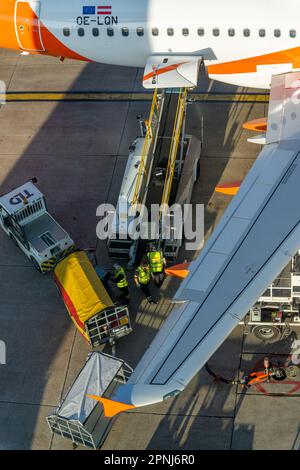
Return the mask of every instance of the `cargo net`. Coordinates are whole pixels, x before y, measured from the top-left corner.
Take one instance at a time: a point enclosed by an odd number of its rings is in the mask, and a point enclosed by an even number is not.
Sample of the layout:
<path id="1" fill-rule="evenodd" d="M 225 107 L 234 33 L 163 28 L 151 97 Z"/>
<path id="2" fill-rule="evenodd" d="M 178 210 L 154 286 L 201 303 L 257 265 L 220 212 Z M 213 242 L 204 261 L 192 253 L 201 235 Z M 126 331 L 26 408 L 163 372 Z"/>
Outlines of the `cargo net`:
<path id="1" fill-rule="evenodd" d="M 132 331 L 130 323 L 129 312 L 128 308 L 125 305 L 111 309 L 107 309 L 88 320 L 85 324 L 86 330 L 89 335 L 91 346 L 96 347 L 104 343 L 113 342 L 117 339 L 122 337 L 128 334 Z"/>

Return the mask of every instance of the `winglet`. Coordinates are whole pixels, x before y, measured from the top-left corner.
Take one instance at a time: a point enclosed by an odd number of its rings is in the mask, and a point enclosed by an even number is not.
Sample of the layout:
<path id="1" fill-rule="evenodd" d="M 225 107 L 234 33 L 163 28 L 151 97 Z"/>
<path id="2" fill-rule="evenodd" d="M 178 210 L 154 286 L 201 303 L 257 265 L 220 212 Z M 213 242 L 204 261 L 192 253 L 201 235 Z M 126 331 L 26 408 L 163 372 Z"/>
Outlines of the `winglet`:
<path id="1" fill-rule="evenodd" d="M 189 269 L 190 263 L 182 263 L 184 264 L 179 264 L 174 266 L 168 267 L 170 268 L 165 269 L 166 274 L 167 274 L 171 276 L 177 277 L 181 279 L 185 279 L 187 277 L 189 273 Z"/>
<path id="2" fill-rule="evenodd" d="M 231 195 L 236 195 L 239 190 L 241 183 L 240 181 L 236 181 L 231 183 L 218 185 L 215 189 L 215 191 L 222 194 Z"/>
<path id="3" fill-rule="evenodd" d="M 118 402 L 108 399 L 94 395 L 88 395 L 90 394 L 86 395 L 90 398 L 102 403 L 102 404 L 104 408 L 104 413 L 106 417 L 113 417 L 118 414 L 127 410 L 133 409 L 136 407 L 135 406 L 124 403 Z"/>

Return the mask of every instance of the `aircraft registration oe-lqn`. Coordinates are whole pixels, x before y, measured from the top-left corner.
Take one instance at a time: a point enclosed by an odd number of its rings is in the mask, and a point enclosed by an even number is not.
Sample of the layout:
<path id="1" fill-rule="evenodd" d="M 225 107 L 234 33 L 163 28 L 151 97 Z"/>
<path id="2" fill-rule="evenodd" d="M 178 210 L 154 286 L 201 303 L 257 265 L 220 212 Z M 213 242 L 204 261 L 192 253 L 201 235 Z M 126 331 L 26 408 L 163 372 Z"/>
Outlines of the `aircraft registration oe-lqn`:
<path id="1" fill-rule="evenodd" d="M 246 4 L 236 0 L 187 0 L 183 3 L 176 0 L 103 0 L 99 3 L 88 0 L 44 0 L 38 1 L 0 0 L 0 47 L 16 49 L 28 53 L 46 54 L 66 58 L 145 68 L 144 83 L 145 88 L 188 87 L 197 85 L 199 64 L 204 63 L 211 78 L 241 86 L 269 88 L 272 81 L 268 120 L 256 127 L 265 133 L 255 141 L 266 144 L 220 222 L 199 256 L 190 266 L 188 275 L 174 298 L 183 302 L 175 307 L 126 384 L 119 387 L 110 400 L 89 396 L 102 402 L 107 416 L 112 416 L 124 410 L 160 402 L 181 392 L 240 321 L 260 295 L 289 261 L 300 246 L 300 91 L 299 0 L 253 0 Z"/>

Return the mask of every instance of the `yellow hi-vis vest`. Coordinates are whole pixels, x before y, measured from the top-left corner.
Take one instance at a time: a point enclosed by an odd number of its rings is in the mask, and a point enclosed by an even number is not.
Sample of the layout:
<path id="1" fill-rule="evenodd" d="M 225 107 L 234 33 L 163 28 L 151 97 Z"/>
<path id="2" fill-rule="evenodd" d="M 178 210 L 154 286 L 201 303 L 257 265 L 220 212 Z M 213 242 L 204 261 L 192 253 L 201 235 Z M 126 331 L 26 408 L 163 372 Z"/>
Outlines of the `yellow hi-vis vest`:
<path id="1" fill-rule="evenodd" d="M 163 258 L 163 254 L 161 251 L 157 251 L 155 252 L 150 252 L 147 254 L 150 266 L 153 273 L 160 273 L 162 272 L 164 267 Z"/>
<path id="2" fill-rule="evenodd" d="M 148 266 L 145 267 L 139 266 L 136 271 L 137 276 L 138 278 L 138 282 L 141 284 L 146 285 L 150 283 L 151 277 L 150 267 Z"/>
<path id="3" fill-rule="evenodd" d="M 124 276 L 123 277 L 120 281 L 117 282 L 117 287 L 121 289 L 127 287 L 129 284 L 127 280 L 126 274 L 124 269 L 125 268 L 121 267 L 115 271 L 114 276 L 116 280 L 119 276 L 120 275 Z"/>

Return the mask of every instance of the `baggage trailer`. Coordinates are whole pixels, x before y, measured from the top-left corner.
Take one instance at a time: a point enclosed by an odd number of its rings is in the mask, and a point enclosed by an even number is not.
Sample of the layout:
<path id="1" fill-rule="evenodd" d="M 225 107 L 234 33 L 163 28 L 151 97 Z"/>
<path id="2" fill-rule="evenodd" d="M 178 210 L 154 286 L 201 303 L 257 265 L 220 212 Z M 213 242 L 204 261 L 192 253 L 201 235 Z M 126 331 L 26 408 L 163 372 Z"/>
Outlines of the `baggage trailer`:
<path id="1" fill-rule="evenodd" d="M 128 307 L 125 305 L 115 305 L 93 267 L 85 252 L 81 251 L 76 251 L 68 256 L 57 265 L 54 271 L 54 279 L 69 314 L 76 327 L 89 344 L 94 347 L 107 343 L 114 345 L 115 340 L 127 335 L 132 331 Z"/>
<path id="2" fill-rule="evenodd" d="M 68 234 L 56 221 L 49 213 L 44 195 L 40 192 L 34 184 L 37 180 L 32 180 L 0 197 L 0 226 L 14 242 L 32 262 L 36 269 L 42 273 L 46 273 L 54 269 L 58 262 L 70 253 L 75 250 L 75 244 Z"/>
<path id="3" fill-rule="evenodd" d="M 88 395 L 95 395 L 109 399 L 119 386 L 126 383 L 132 373 L 132 369 L 123 360 L 98 352 L 94 352 L 89 355 L 85 364 L 64 398 L 58 406 L 46 419 L 51 432 L 64 438 L 71 440 L 74 448 L 78 445 L 82 445 L 89 448 L 96 449 L 100 447 L 111 428 L 113 420 L 104 415 L 103 406 Z"/>

